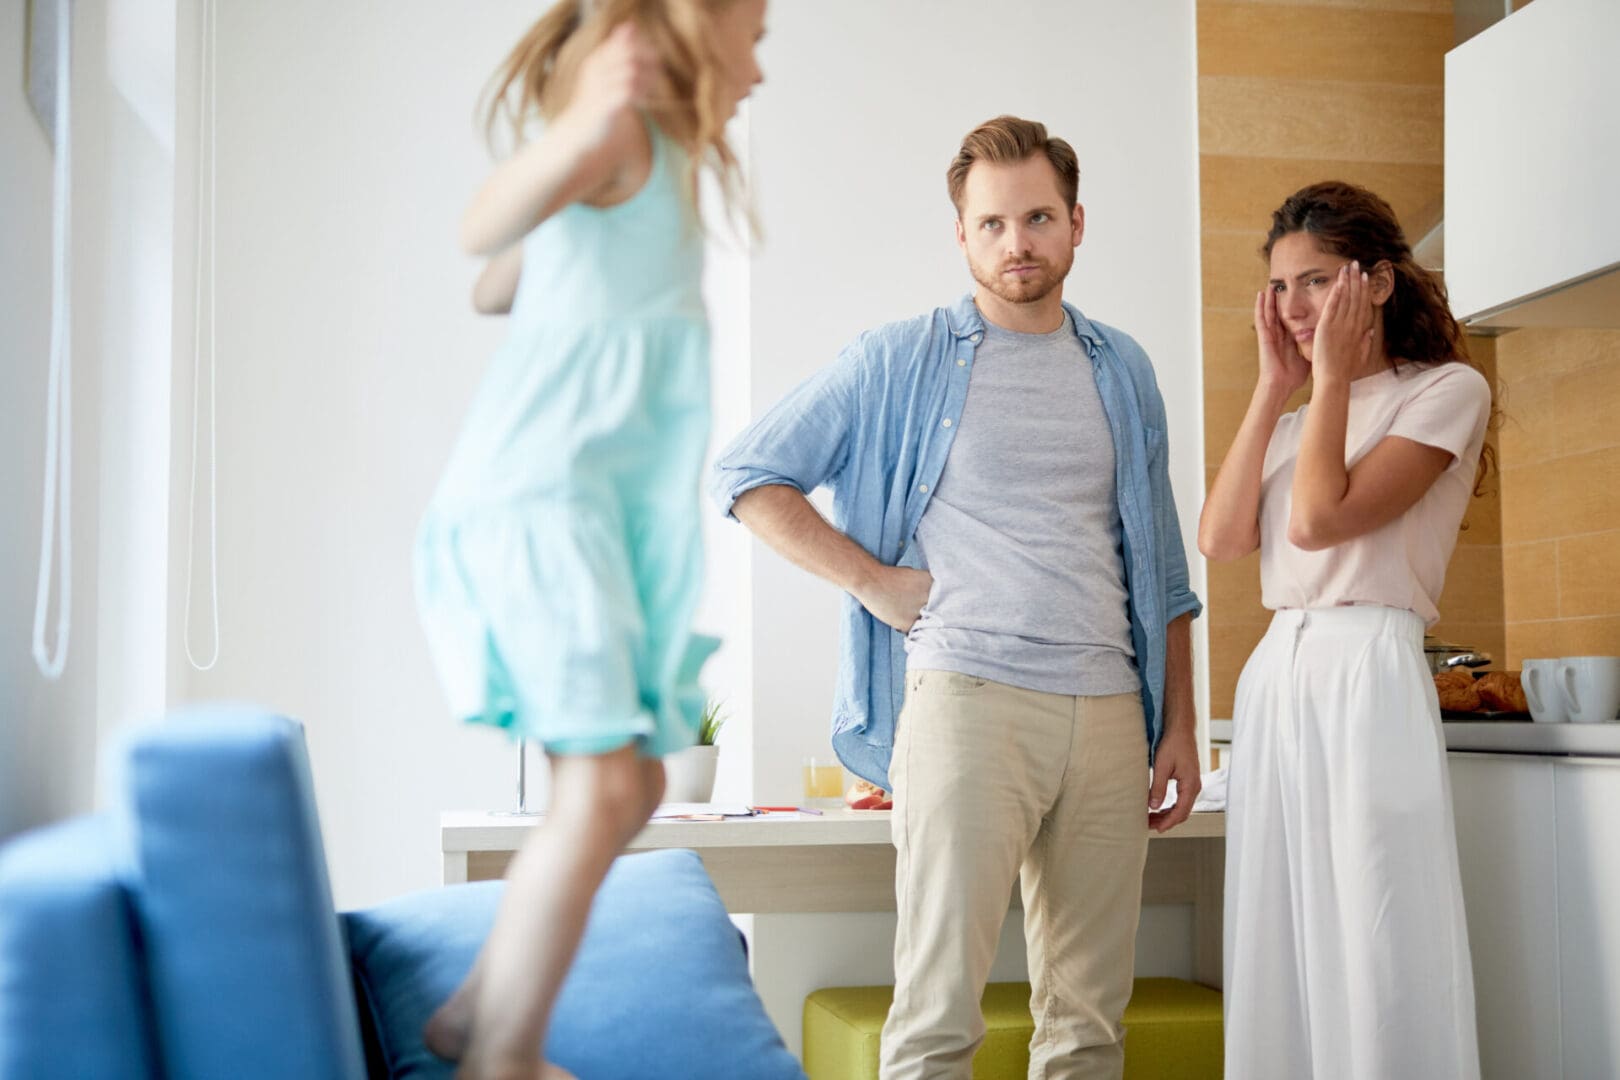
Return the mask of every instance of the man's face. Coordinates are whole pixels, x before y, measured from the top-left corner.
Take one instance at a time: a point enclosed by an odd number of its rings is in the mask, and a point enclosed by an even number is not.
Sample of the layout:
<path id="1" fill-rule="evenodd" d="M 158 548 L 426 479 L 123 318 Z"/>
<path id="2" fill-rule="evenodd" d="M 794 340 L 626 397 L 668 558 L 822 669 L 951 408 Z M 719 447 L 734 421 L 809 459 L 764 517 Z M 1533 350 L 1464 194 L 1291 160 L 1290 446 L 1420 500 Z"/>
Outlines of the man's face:
<path id="1" fill-rule="evenodd" d="M 1076 205 L 1071 212 L 1059 187 L 1058 172 L 1042 153 L 1010 165 L 980 161 L 971 166 L 963 186 L 956 238 L 967 256 L 971 273 L 979 285 L 1006 302 L 1016 304 L 1036 303 L 1060 287 L 1073 264 L 1074 252 L 1083 235 L 1083 210 Z"/>

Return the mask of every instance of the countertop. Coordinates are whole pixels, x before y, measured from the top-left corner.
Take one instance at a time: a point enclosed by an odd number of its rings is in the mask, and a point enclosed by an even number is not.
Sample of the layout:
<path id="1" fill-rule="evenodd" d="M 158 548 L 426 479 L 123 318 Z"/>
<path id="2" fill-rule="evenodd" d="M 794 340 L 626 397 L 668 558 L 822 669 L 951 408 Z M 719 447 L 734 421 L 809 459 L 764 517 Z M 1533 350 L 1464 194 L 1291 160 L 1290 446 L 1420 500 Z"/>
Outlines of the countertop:
<path id="1" fill-rule="evenodd" d="M 1448 751 L 1504 753 L 1568 756 L 1620 757 L 1620 722 L 1576 724 L 1572 723 L 1547 724 L 1518 721 L 1477 722 L 1445 721 L 1442 725 Z M 1215 742 L 1231 742 L 1232 721 L 1228 719 L 1210 720 L 1210 739 Z"/>

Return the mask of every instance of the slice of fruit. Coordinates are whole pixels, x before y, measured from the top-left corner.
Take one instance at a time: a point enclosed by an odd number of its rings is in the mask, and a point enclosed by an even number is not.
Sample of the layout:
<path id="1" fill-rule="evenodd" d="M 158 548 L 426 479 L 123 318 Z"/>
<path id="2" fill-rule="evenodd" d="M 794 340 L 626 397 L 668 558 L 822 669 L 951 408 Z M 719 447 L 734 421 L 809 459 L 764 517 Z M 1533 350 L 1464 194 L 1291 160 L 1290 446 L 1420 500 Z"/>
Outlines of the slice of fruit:
<path id="1" fill-rule="evenodd" d="M 887 792 L 866 780 L 858 780 L 845 794 L 845 802 L 850 809 L 863 810 L 881 810 L 892 809 L 893 801 Z"/>

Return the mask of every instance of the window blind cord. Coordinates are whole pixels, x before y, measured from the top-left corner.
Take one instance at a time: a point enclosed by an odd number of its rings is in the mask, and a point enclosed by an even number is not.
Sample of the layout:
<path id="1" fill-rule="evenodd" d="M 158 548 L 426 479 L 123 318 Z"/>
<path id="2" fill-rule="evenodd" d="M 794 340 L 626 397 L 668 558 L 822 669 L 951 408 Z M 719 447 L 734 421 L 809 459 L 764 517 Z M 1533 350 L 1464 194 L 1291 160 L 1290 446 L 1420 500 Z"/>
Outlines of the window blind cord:
<path id="1" fill-rule="evenodd" d="M 218 572 L 217 428 L 216 296 L 217 86 L 217 13 L 214 0 L 203 0 L 199 81 L 197 204 L 194 274 L 194 318 L 191 447 L 184 624 L 183 634 L 186 656 L 194 669 L 207 672 L 218 663 L 221 645 Z M 206 223 L 208 315 L 207 319 L 208 413 L 208 533 L 213 650 L 205 663 L 198 660 L 193 650 L 191 628 L 195 552 L 198 465 L 199 403 L 203 348 L 204 235 Z"/>
<path id="2" fill-rule="evenodd" d="M 46 450 L 42 537 L 31 650 L 38 668 L 47 680 L 58 680 L 65 667 L 70 642 L 72 561 L 71 534 L 72 479 L 70 233 L 71 211 L 71 3 L 65 0 L 58 10 L 54 148 L 52 302 L 46 424 Z M 47 645 L 46 632 L 53 556 L 60 545 L 58 616 L 54 653 Z"/>

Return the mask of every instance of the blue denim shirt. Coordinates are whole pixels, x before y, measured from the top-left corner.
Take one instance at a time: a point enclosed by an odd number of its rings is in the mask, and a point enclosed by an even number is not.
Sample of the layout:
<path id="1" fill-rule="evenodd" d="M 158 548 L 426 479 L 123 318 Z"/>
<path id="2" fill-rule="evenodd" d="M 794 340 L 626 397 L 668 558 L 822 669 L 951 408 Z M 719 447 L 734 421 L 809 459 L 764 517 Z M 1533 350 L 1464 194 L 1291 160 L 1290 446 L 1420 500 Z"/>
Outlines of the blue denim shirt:
<path id="1" fill-rule="evenodd" d="M 920 567 L 912 539 L 942 474 L 957 427 L 944 421 L 961 415 L 984 322 L 970 294 L 953 306 L 863 333 L 830 365 L 808 379 L 733 441 L 716 461 L 709 492 L 726 515 L 741 494 L 765 485 L 787 485 L 807 494 L 825 483 L 833 490 L 834 524 L 884 564 Z M 1148 747 L 1156 748 L 1162 727 L 1167 622 L 1203 607 L 1189 586 L 1186 559 L 1168 476 L 1165 410 L 1150 362 L 1140 346 L 1123 332 L 1087 320 L 1077 309 L 1065 304 L 1090 359 L 1114 443 L 1131 635 L 1140 674 Z M 844 595 L 840 662 L 833 714 L 833 746 L 849 770 L 887 789 L 887 772 L 906 681 L 904 635 L 871 616 L 852 596 Z"/>

